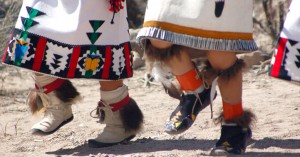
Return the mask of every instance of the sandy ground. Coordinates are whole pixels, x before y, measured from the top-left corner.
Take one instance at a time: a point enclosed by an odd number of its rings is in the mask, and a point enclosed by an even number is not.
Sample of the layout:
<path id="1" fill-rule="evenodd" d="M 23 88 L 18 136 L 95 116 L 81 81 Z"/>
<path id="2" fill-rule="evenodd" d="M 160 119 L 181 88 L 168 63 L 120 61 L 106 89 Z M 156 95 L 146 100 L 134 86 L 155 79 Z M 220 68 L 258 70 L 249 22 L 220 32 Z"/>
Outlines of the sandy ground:
<path id="1" fill-rule="evenodd" d="M 94 109 L 99 98 L 99 90 L 98 82 L 94 80 L 71 80 L 81 93 L 83 97 L 83 101 L 73 106 L 74 116 L 74 120 L 53 134 L 45 137 L 33 136 L 30 133 L 31 126 L 39 119 L 32 117 L 25 103 L 27 95 L 28 89 L 34 86 L 30 74 L 26 71 L 18 71 L 13 68 L 7 68 L 0 71 L 0 108 L 0 157 L 28 157 L 36 156 L 40 157 L 57 156 L 85 156 L 106 157 L 117 156 L 144 157 L 169 156 L 173 157 L 182 156 L 209 156 L 211 149 L 219 138 L 220 132 L 220 126 L 215 125 L 210 117 L 210 108 L 207 108 L 200 113 L 192 127 L 184 133 L 179 135 L 173 136 L 164 133 L 163 129 L 165 122 L 169 115 L 177 105 L 178 101 L 167 96 L 161 85 L 153 85 L 149 87 L 143 87 L 144 84 L 142 79 L 145 72 L 144 67 L 134 72 L 135 77 L 124 81 L 129 87 L 131 96 L 137 101 L 144 114 L 145 118 L 144 129 L 133 141 L 126 144 L 100 149 L 89 148 L 86 144 L 87 139 L 94 138 L 105 127 L 89 116 L 90 111 Z M 279 157 L 300 157 L 300 86 L 291 83 L 268 77 L 267 74 L 256 76 L 257 70 L 250 70 L 244 74 L 244 90 L 243 95 L 244 107 L 252 109 L 256 114 L 258 118 L 256 126 L 253 130 L 253 138 L 244 156 Z M 214 112 L 215 118 L 220 109 L 221 101 L 219 94 L 214 102 Z"/>

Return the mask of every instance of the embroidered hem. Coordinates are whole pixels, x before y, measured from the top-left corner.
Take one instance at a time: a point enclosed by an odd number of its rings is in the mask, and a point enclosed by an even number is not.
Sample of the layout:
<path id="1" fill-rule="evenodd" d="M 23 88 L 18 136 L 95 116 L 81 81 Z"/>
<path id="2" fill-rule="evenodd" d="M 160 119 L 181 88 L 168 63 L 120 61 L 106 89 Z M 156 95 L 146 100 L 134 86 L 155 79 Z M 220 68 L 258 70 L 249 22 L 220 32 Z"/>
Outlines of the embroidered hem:
<path id="1" fill-rule="evenodd" d="M 109 80 L 117 80 L 132 77 L 133 73 L 132 68 L 132 58 L 130 42 L 125 42 L 118 45 L 69 45 L 37 35 L 29 33 L 27 37 L 28 38 L 27 42 L 17 40 L 21 30 L 15 29 L 11 39 L 3 56 L 2 61 L 5 64 L 11 65 L 31 70 L 36 72 L 61 78 L 85 78 Z"/>
<path id="2" fill-rule="evenodd" d="M 148 38 L 153 38 L 162 40 L 176 44 L 204 50 L 210 50 L 229 51 L 244 52 L 251 51 L 249 52 L 254 51 L 258 49 L 256 43 L 252 40 L 233 40 L 217 39 L 198 37 L 184 34 L 180 34 L 165 30 L 154 27 L 143 27 L 138 34 L 137 39 L 138 42 L 141 43 L 143 39 Z"/>

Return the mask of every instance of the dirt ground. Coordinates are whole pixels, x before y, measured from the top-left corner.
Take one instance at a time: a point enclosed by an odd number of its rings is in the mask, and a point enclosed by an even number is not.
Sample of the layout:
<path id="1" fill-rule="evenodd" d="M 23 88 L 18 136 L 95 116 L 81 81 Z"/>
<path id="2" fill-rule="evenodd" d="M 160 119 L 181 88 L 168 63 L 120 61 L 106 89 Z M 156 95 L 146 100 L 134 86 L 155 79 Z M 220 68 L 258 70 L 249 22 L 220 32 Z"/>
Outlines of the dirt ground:
<path id="1" fill-rule="evenodd" d="M 145 119 L 143 131 L 134 138 L 133 141 L 126 144 L 99 149 L 89 148 L 86 143 L 87 139 L 94 138 L 102 130 L 104 126 L 96 122 L 96 119 L 90 117 L 89 113 L 96 107 L 96 103 L 100 98 L 98 82 L 95 80 L 71 80 L 82 94 L 84 100 L 73 106 L 74 116 L 74 120 L 60 129 L 55 133 L 51 135 L 42 137 L 38 136 L 34 136 L 30 134 L 31 126 L 39 119 L 32 117 L 28 108 L 25 104 L 27 96 L 28 90 L 34 86 L 33 82 L 28 71 L 17 70 L 14 68 L 10 67 L 0 71 L 0 110 L 0 157 L 37 157 L 64 156 L 68 157 L 73 156 L 108 157 L 116 156 L 137 157 L 171 156 L 169 157 L 186 156 L 209 156 L 210 151 L 220 136 L 220 126 L 215 125 L 210 117 L 210 110 L 208 107 L 200 113 L 192 127 L 187 131 L 179 135 L 173 136 L 166 134 L 163 129 L 165 122 L 169 115 L 177 105 L 178 101 L 165 94 L 161 85 L 152 85 L 149 87 L 143 87 L 144 84 L 142 80 L 145 72 L 144 68 L 139 69 L 134 72 L 134 77 L 124 81 L 129 87 L 130 95 L 137 101 L 144 114 Z M 300 157 L 300 86 L 287 82 L 269 77 L 265 74 L 257 76 L 257 70 L 250 70 L 244 74 L 244 83 L 243 100 L 245 108 L 251 108 L 256 114 L 258 118 L 256 126 L 253 130 L 253 138 L 244 157 L 253 156 L 270 157 Z M 221 103 L 220 94 L 215 100 L 213 109 L 215 118 L 220 109 Z"/>

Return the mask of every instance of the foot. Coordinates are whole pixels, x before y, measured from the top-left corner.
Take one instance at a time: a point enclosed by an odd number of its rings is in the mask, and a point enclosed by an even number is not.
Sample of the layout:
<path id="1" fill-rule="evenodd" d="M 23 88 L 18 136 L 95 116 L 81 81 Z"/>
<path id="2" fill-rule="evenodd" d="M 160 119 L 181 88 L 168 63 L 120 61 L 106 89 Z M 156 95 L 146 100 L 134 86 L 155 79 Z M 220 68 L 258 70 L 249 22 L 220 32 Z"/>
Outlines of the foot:
<path id="1" fill-rule="evenodd" d="M 134 135 L 132 135 L 126 138 L 121 141 L 117 142 L 109 143 L 97 141 L 96 139 L 92 139 L 88 140 L 88 146 L 92 148 L 99 148 L 108 147 L 120 144 L 125 143 L 131 140 L 136 136 Z"/>
<path id="2" fill-rule="evenodd" d="M 249 128 L 241 128 L 243 127 L 237 125 L 235 126 L 227 126 L 223 125 L 222 128 L 221 132 L 221 136 L 217 143 L 216 142 L 216 147 L 211 151 L 211 155 L 224 156 L 224 155 L 233 154 L 241 154 L 245 153 L 247 142 L 251 139 L 252 133 L 251 129 Z"/>
<path id="3" fill-rule="evenodd" d="M 35 124 L 32 128 L 32 134 L 35 135 L 49 135 L 55 132 L 61 127 L 66 124 L 72 121 L 73 119 L 73 117 L 71 105 L 67 104 L 61 104 L 58 106 L 48 106 L 47 105 L 46 110 L 41 121 Z"/>
<path id="4" fill-rule="evenodd" d="M 111 112 L 105 112 L 105 116 L 106 122 L 105 120 L 106 125 L 103 131 L 94 139 L 89 139 L 88 142 L 88 146 L 94 148 L 98 148 L 107 147 L 123 143 L 132 139 L 135 137 L 135 133 L 133 132 L 127 132 L 124 126 L 120 115 L 120 111 L 117 111 L 113 113 Z M 109 115 L 112 114 L 114 115 Z"/>
<path id="5" fill-rule="evenodd" d="M 54 77 L 47 76 L 41 75 L 43 76 L 38 76 L 34 75 L 35 77 L 35 83 L 36 88 L 31 91 L 28 98 L 28 104 L 31 109 L 32 113 L 38 113 L 43 112 L 43 116 L 41 120 L 32 127 L 32 135 L 48 135 L 56 132 L 59 128 L 73 120 L 72 108 L 71 105 L 76 102 L 80 98 L 79 94 L 76 89 L 69 80 L 58 79 Z"/>
<path id="6" fill-rule="evenodd" d="M 104 130 L 94 139 L 88 140 L 88 146 L 94 148 L 98 148 L 107 147 L 123 143 L 129 141 L 134 138 L 137 133 L 138 133 L 142 126 L 143 121 L 143 117 L 142 113 L 137 104 L 133 99 L 128 96 L 119 102 L 114 104 L 108 104 L 100 101 L 97 108 L 97 116 L 101 124 L 106 124 Z"/>
<path id="7" fill-rule="evenodd" d="M 56 127 L 54 127 L 54 130 L 49 131 L 49 127 L 50 128 L 52 127 L 48 125 L 50 124 L 44 120 L 43 120 L 40 122 L 34 125 L 31 131 L 32 134 L 35 135 L 39 135 L 41 136 L 53 134 L 55 132 L 60 128 L 66 124 L 70 122 L 74 119 L 73 114 L 71 117 L 67 119 L 62 122 Z M 41 125 L 45 127 L 41 128 Z"/>
<path id="8" fill-rule="evenodd" d="M 210 96 L 211 88 L 207 89 L 205 89 L 200 93 L 198 95 L 192 94 L 182 94 L 182 98 L 179 105 L 177 107 L 172 113 L 170 117 L 165 126 L 165 132 L 169 134 L 179 134 L 189 129 L 194 122 L 198 113 L 206 107 L 211 103 Z M 215 98 L 216 96 L 216 92 L 214 97 Z"/>

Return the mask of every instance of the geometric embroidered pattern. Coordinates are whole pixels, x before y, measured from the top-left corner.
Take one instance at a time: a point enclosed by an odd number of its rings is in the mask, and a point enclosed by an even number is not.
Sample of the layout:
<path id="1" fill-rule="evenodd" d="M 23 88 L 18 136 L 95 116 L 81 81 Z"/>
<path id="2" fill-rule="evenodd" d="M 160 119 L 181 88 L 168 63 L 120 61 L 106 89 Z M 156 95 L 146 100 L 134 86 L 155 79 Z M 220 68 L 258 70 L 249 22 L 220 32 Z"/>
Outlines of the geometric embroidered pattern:
<path id="1" fill-rule="evenodd" d="M 76 1 L 72 4 L 67 2 L 59 1 L 43 2 L 32 0 L 24 1 L 20 12 L 16 24 L 2 58 L 3 63 L 23 68 L 44 74 L 62 78 L 85 78 L 109 80 L 117 80 L 132 77 L 132 57 L 128 31 L 128 24 L 125 19 L 127 15 L 125 11 L 120 13 L 115 19 L 117 23 L 113 25 L 109 23 L 111 17 L 107 17 L 111 15 L 107 6 L 107 2 L 101 1 L 90 1 L 82 4 Z M 95 9 L 99 10 L 93 11 Z"/>
<path id="2" fill-rule="evenodd" d="M 27 31 L 32 27 L 38 24 L 38 22 L 34 21 L 34 18 L 38 16 L 44 15 L 46 14 L 42 12 L 30 7 L 26 7 L 27 12 L 29 17 L 28 18 L 22 17 L 21 16 L 21 21 L 23 25 L 23 31 L 22 29 L 18 36 L 15 36 L 10 43 L 11 44 L 13 45 L 12 49 L 11 53 L 12 52 L 11 56 L 14 62 L 14 65 L 19 66 L 20 66 L 23 61 L 24 57 L 28 51 L 29 48 L 28 33 Z"/>
<path id="3" fill-rule="evenodd" d="M 96 46 L 94 45 L 95 43 L 101 35 L 102 33 L 97 32 L 98 29 L 103 25 L 104 21 L 100 20 L 90 20 L 90 25 L 92 26 L 93 30 L 93 32 L 88 32 L 87 35 L 92 45 L 90 46 L 90 50 L 88 55 L 86 56 L 85 63 L 85 77 L 89 78 L 92 77 L 93 73 L 94 75 L 97 69 L 103 61 L 97 51 L 98 51 Z"/>
<path id="4" fill-rule="evenodd" d="M 24 59 L 17 66 L 34 71 L 51 75 L 63 78 L 85 78 L 109 80 L 117 80 L 132 77 L 132 59 L 130 43 L 128 42 L 122 43 L 118 45 L 81 45 L 83 46 L 77 45 L 75 46 L 62 43 L 33 34 L 27 32 L 27 45 L 26 54 L 24 54 Z M 3 63 L 11 65 L 15 65 L 14 54 L 13 54 L 16 49 L 15 39 L 17 39 L 23 30 L 15 29 L 12 35 L 12 38 L 2 59 Z M 96 40 L 101 36 L 100 33 L 95 32 L 90 38 L 91 43 Z M 102 24 L 101 23 L 90 22 L 93 23 L 93 30 L 97 30 L 96 28 Z M 90 69 L 94 70 L 92 74 L 87 74 L 88 64 Z M 94 66 L 95 60 L 100 59 L 96 66 Z M 39 11 L 37 15 L 43 15 Z M 62 53 L 56 53 L 58 52 L 64 52 Z"/>
<path id="5" fill-rule="evenodd" d="M 279 39 L 278 46 L 274 53 L 271 64 L 269 72 L 269 75 L 274 77 L 283 79 L 288 80 L 300 81 L 300 42 L 280 37 Z"/>

